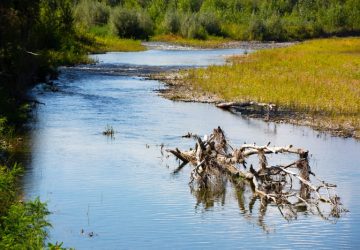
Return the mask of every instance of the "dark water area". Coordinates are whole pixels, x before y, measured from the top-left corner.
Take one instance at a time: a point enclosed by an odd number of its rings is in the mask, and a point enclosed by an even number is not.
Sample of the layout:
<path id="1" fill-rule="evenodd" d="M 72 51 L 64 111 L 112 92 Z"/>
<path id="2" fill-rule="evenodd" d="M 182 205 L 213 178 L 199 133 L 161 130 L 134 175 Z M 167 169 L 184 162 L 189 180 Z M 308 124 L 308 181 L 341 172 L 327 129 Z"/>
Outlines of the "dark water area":
<path id="1" fill-rule="evenodd" d="M 240 50 L 189 50 L 183 51 L 161 50 L 152 50 L 135 53 L 112 53 L 94 56 L 99 64 L 70 68 L 62 68 L 59 79 L 53 83 L 59 91 L 55 92 L 48 91 L 42 86 L 37 87 L 31 92 L 39 101 L 46 104 L 38 107 L 32 127 L 29 163 L 24 179 L 24 191 L 27 198 L 39 197 L 47 202 L 52 213 L 49 218 L 53 226 L 50 231 L 50 242 L 63 241 L 65 246 L 80 249 L 184 249 L 292 248 L 347 249 L 356 248 L 360 242 L 360 186 L 358 182 L 360 175 L 360 143 L 352 139 L 334 138 L 305 127 L 268 123 L 259 120 L 245 119 L 206 104 L 173 102 L 159 97 L 154 90 L 163 87 L 161 83 L 140 77 L 142 70 L 158 71 L 180 67 L 194 67 L 225 63 L 224 56 L 244 52 Z M 177 165 L 175 159 L 161 156 L 160 146 L 185 149 L 193 146 L 194 142 L 180 137 L 190 131 L 200 135 L 209 134 L 216 126 L 221 126 L 234 146 L 247 142 L 262 145 L 270 142 L 277 146 L 291 145 L 308 149 L 311 154 L 310 162 L 313 172 L 323 179 L 338 185 L 338 193 L 344 205 L 350 212 L 335 220 L 326 220 L 310 213 L 299 213 L 297 219 L 286 221 L 275 206 L 268 205 L 265 211 L 260 208 L 259 200 L 252 200 L 251 190 L 246 189 L 239 193 L 229 182 L 222 194 L 204 195 L 192 191 L 188 185 L 191 167 L 186 167 L 176 175 L 172 174 Z M 102 132 L 108 124 L 116 131 L 114 138 L 105 137 Z"/>

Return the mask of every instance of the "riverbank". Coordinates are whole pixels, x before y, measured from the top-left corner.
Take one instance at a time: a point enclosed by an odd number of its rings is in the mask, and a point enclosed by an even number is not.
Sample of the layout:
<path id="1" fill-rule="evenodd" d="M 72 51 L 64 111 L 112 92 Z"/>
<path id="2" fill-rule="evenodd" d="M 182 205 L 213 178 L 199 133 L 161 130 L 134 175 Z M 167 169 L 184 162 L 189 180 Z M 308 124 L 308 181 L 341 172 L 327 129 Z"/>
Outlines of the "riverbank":
<path id="1" fill-rule="evenodd" d="M 159 91 L 161 95 L 171 100 L 216 103 L 231 101 L 243 102 L 250 101 L 273 103 L 278 106 L 277 111 L 265 116 L 261 113 L 248 111 L 241 113 L 245 116 L 265 119 L 269 121 L 309 126 L 320 131 L 325 131 L 337 136 L 360 138 L 360 86 L 359 71 L 360 59 L 359 54 L 360 38 L 336 38 L 309 41 L 297 44 L 291 47 L 263 50 L 250 54 L 229 58 L 229 64 L 222 66 L 211 66 L 205 69 L 194 69 L 166 75 L 162 74 L 152 77 L 166 83 L 169 88 Z"/>
<path id="2" fill-rule="evenodd" d="M 267 42 L 251 41 L 238 41 L 227 38 L 217 37 L 209 37 L 208 39 L 204 40 L 185 38 L 180 36 L 174 35 L 159 35 L 151 38 L 151 44 L 159 45 L 156 47 L 162 49 L 165 45 L 167 46 L 172 45 L 186 47 L 204 49 L 232 49 L 236 48 L 248 50 L 255 50 L 264 49 L 285 47 L 293 45 L 296 42 L 275 42 L 271 41 Z M 145 45 L 148 43 L 144 43 Z"/>
<path id="3" fill-rule="evenodd" d="M 116 37 L 110 36 L 95 36 L 92 38 L 94 42 L 88 49 L 88 52 L 93 53 L 119 52 L 131 52 L 142 51 L 146 50 L 146 47 L 142 45 L 141 41 L 139 40 L 127 39 L 121 39 Z"/>

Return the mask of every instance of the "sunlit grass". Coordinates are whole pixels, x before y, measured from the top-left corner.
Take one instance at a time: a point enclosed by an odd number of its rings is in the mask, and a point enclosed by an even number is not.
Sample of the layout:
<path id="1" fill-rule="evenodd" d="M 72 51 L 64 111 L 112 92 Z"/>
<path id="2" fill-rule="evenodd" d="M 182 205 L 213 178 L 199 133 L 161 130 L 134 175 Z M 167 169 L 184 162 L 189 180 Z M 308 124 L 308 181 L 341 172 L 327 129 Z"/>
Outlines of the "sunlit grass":
<path id="1" fill-rule="evenodd" d="M 112 33 L 111 28 L 107 25 L 105 26 L 94 26 L 87 30 L 79 28 L 80 40 L 82 40 L 82 45 L 85 51 L 92 53 L 117 52 L 143 51 L 147 49 L 142 45 L 140 40 L 126 39 L 120 38 Z"/>
<path id="2" fill-rule="evenodd" d="M 208 92 L 215 93 L 226 100 L 270 102 L 285 107 L 324 115 L 341 124 L 349 123 L 353 126 L 360 128 L 360 38 L 334 38 L 308 41 L 290 47 L 260 51 L 250 54 L 231 58 L 231 64 L 223 66 L 212 66 L 205 69 L 199 69 L 191 70 L 187 80 L 196 87 Z"/>
<path id="3" fill-rule="evenodd" d="M 219 37 L 214 37 L 210 36 L 208 39 L 204 40 L 186 38 L 176 35 L 166 34 L 168 35 L 158 35 L 151 38 L 152 41 L 167 42 L 176 44 L 184 46 L 198 47 L 203 48 L 215 48 L 220 47 L 225 43 L 231 41 L 230 39 Z"/>
<path id="4" fill-rule="evenodd" d="M 142 45 L 140 40 L 125 39 L 121 39 L 117 37 L 113 36 L 108 36 L 104 37 L 96 36 L 95 39 L 95 46 L 92 50 L 92 52 L 97 52 L 97 53 L 101 52 L 118 51 L 126 52 L 135 51 L 144 51 L 145 47 Z"/>

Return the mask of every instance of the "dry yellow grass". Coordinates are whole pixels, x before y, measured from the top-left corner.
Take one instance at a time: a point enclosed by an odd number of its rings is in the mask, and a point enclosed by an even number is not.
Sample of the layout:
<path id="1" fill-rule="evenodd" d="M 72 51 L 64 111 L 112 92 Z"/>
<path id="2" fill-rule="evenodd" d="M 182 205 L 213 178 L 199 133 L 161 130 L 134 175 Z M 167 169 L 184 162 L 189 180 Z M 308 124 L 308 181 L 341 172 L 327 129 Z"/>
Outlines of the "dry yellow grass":
<path id="1" fill-rule="evenodd" d="M 229 65 L 221 66 L 211 66 L 205 69 L 190 70 L 187 81 L 195 87 L 207 92 L 214 93 L 226 100 L 233 100 L 242 101 L 249 100 L 274 103 L 280 106 L 311 113 L 323 115 L 342 126 L 349 125 L 359 130 L 360 126 L 360 38 L 332 38 L 307 41 L 290 47 L 260 51 L 250 54 L 231 58 Z"/>

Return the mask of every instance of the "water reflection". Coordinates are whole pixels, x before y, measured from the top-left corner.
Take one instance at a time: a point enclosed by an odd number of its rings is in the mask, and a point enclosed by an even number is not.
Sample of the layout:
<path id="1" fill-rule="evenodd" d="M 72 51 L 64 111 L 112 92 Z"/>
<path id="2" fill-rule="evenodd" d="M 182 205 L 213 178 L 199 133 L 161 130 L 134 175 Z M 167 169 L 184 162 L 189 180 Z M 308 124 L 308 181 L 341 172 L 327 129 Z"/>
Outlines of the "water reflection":
<path id="1" fill-rule="evenodd" d="M 202 187 L 190 185 L 190 193 L 195 197 L 196 201 L 195 210 L 201 210 L 205 212 L 212 209 L 216 204 L 220 204 L 222 206 L 226 206 L 226 201 L 227 189 L 230 189 L 233 195 L 237 202 L 240 212 L 244 218 L 250 223 L 259 226 L 264 232 L 269 233 L 274 231 L 276 229 L 267 225 L 264 219 L 266 215 L 267 207 L 269 204 L 267 200 L 263 197 L 256 195 L 251 194 L 255 190 L 249 190 L 246 181 L 233 181 L 227 177 L 221 177 L 220 175 L 212 178 L 216 181 L 212 183 L 214 184 L 207 187 Z M 254 208 L 258 210 L 258 212 L 253 212 Z M 255 204 L 258 203 L 258 206 Z"/>
<path id="2" fill-rule="evenodd" d="M 309 207 L 307 207 L 300 199 L 298 205 L 293 206 L 293 204 L 281 204 L 277 205 L 270 203 L 268 199 L 260 195 L 256 194 L 254 189 L 247 180 L 235 180 L 227 176 L 224 176 L 219 173 L 218 175 L 211 176 L 211 184 L 206 187 L 199 185 L 189 184 L 190 192 L 194 197 L 196 201 L 195 210 L 206 212 L 210 210 L 217 205 L 224 206 L 226 205 L 226 195 L 236 199 L 240 212 L 247 221 L 260 227 L 266 233 L 274 232 L 276 228 L 266 225 L 266 214 L 269 206 L 276 208 L 278 212 L 285 221 L 297 220 L 299 212 L 305 215 L 313 215 L 331 223 L 336 223 L 340 217 L 339 215 L 345 211 L 339 211 L 337 206 L 330 209 L 326 206 L 317 205 Z M 253 211 L 257 208 L 257 212 Z"/>

